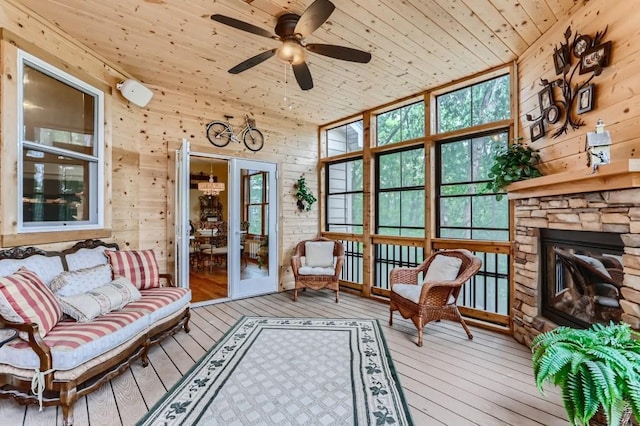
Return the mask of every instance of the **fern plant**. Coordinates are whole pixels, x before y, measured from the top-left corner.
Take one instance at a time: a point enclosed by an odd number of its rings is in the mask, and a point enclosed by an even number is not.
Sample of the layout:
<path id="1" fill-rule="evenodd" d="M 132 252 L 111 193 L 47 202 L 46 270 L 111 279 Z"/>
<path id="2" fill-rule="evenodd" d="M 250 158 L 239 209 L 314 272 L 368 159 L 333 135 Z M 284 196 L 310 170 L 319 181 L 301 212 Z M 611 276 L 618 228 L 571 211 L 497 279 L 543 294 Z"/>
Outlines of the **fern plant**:
<path id="1" fill-rule="evenodd" d="M 534 375 L 538 389 L 544 395 L 543 384 L 549 381 L 560 388 L 564 405 L 571 425 L 588 425 L 599 409 L 605 414 L 608 425 L 620 425 L 624 416 L 627 423 L 630 410 L 636 420 L 640 422 L 640 347 L 639 334 L 631 330 L 630 325 L 623 323 L 610 325 L 596 324 L 585 330 L 561 327 L 539 335 L 533 341 L 532 346 Z"/>
<path id="2" fill-rule="evenodd" d="M 487 176 L 491 179 L 487 184 L 484 190 L 486 192 L 494 192 L 498 201 L 503 198 L 503 193 L 500 193 L 506 186 L 517 181 L 538 177 L 542 176 L 536 165 L 540 162 L 540 156 L 538 151 L 521 143 L 521 137 L 495 157 L 495 161 Z"/>

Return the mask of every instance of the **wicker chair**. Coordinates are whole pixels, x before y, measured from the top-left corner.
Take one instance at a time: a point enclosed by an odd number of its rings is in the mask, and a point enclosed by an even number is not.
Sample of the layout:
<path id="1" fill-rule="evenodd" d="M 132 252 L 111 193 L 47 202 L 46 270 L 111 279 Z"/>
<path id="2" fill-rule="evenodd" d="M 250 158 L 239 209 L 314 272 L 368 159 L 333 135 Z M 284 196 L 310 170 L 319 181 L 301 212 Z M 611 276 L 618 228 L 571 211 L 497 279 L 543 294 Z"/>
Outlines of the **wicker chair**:
<path id="1" fill-rule="evenodd" d="M 420 265 L 414 268 L 394 268 L 390 273 L 390 317 L 389 324 L 393 326 L 393 311 L 398 310 L 403 318 L 410 318 L 418 330 L 418 347 L 423 345 L 423 328 L 428 322 L 444 319 L 460 322 L 470 340 L 474 338 L 461 316 L 456 303 L 462 285 L 478 272 L 482 264 L 481 260 L 465 249 L 454 250 L 440 251 L 433 254 Z M 427 281 L 422 284 L 417 281 L 420 273 L 426 274 L 431 264 L 439 256 L 447 256 L 461 259 L 461 264 L 454 281 Z M 413 285 L 417 286 L 416 290 L 405 285 Z M 393 288 L 401 284 L 406 286 Z"/>
<path id="2" fill-rule="evenodd" d="M 291 260 L 291 264 L 295 280 L 294 295 L 294 301 L 297 301 L 298 290 L 309 288 L 316 290 L 327 288 L 335 291 L 335 300 L 337 304 L 339 300 L 339 281 L 344 259 L 344 248 L 341 242 L 320 237 L 312 240 L 307 240 L 299 242 L 296 247 L 294 254 Z M 334 243 L 332 257 L 333 265 L 330 267 L 325 267 L 321 269 L 311 266 L 305 265 L 306 257 L 306 242 L 330 242 Z"/>

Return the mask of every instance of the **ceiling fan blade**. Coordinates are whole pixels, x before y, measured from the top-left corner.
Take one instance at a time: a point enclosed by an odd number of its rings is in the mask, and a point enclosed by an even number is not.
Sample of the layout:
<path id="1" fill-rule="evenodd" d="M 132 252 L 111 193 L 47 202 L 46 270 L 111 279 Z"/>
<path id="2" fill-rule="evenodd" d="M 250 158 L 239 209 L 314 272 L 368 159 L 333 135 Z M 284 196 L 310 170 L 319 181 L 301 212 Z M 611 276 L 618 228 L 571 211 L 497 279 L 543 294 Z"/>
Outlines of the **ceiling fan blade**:
<path id="1" fill-rule="evenodd" d="M 254 25 L 226 16 L 218 14 L 213 14 L 215 15 L 211 15 L 211 19 L 213 20 L 232 27 L 241 30 L 254 34 L 274 39 L 279 39 L 270 32 Z"/>
<path id="2" fill-rule="evenodd" d="M 277 49 L 273 49 L 261 53 L 253 57 L 246 60 L 230 69 L 228 72 L 232 74 L 238 74 L 263 62 L 271 57 L 275 54 Z"/>
<path id="3" fill-rule="evenodd" d="M 329 17 L 335 9 L 335 5 L 328 0 L 315 0 L 302 14 L 295 28 L 294 33 L 299 34 L 303 37 L 305 37 L 309 35 L 323 24 Z"/>
<path id="4" fill-rule="evenodd" d="M 371 54 L 367 52 L 352 48 L 334 45 L 320 44 L 308 44 L 304 47 L 311 52 L 330 57 L 342 60 L 361 63 L 368 63 L 371 59 Z"/>
<path id="5" fill-rule="evenodd" d="M 310 71 L 305 61 L 301 63 L 296 65 L 292 65 L 293 71 L 296 79 L 299 85 L 302 90 L 309 90 L 313 88 L 313 82 L 312 77 Z"/>

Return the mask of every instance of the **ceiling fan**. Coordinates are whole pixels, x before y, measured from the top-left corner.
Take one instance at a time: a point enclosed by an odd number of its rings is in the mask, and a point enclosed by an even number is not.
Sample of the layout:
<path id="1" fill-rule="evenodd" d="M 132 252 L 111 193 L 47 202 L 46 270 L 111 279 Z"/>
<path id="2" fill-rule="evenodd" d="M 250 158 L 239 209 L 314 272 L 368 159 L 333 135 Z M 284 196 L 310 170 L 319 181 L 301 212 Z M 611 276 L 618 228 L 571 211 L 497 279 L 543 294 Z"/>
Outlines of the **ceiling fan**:
<path id="1" fill-rule="evenodd" d="M 371 60 L 371 53 L 343 46 L 313 43 L 305 44 L 304 39 L 321 26 L 329 17 L 336 7 L 330 0 L 316 0 L 300 15 L 288 13 L 279 17 L 275 29 L 276 36 L 257 26 L 226 16 L 218 14 L 211 15 L 211 19 L 234 28 L 265 37 L 281 41 L 282 46 L 261 53 L 244 61 L 227 71 L 232 74 L 238 74 L 259 64 L 275 55 L 283 61 L 291 64 L 296 79 L 301 89 L 306 90 L 313 88 L 313 82 L 310 71 L 306 62 L 306 51 L 350 62 L 367 63 Z"/>

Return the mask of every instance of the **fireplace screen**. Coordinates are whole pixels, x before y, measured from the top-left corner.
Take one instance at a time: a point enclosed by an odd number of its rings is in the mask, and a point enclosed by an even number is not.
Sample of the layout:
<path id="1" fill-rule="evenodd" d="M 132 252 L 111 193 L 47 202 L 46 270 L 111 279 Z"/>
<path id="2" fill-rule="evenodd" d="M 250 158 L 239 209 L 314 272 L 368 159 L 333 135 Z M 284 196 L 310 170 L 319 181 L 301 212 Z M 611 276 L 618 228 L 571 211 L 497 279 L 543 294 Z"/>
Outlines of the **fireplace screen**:
<path id="1" fill-rule="evenodd" d="M 620 321 L 622 310 L 619 302 L 623 276 L 622 260 L 623 244 L 619 234 L 611 233 L 573 231 L 543 230 L 541 240 L 543 253 L 542 308 L 542 315 L 560 325 L 579 327 L 586 327 L 594 323 L 607 323 L 611 321 Z"/>

